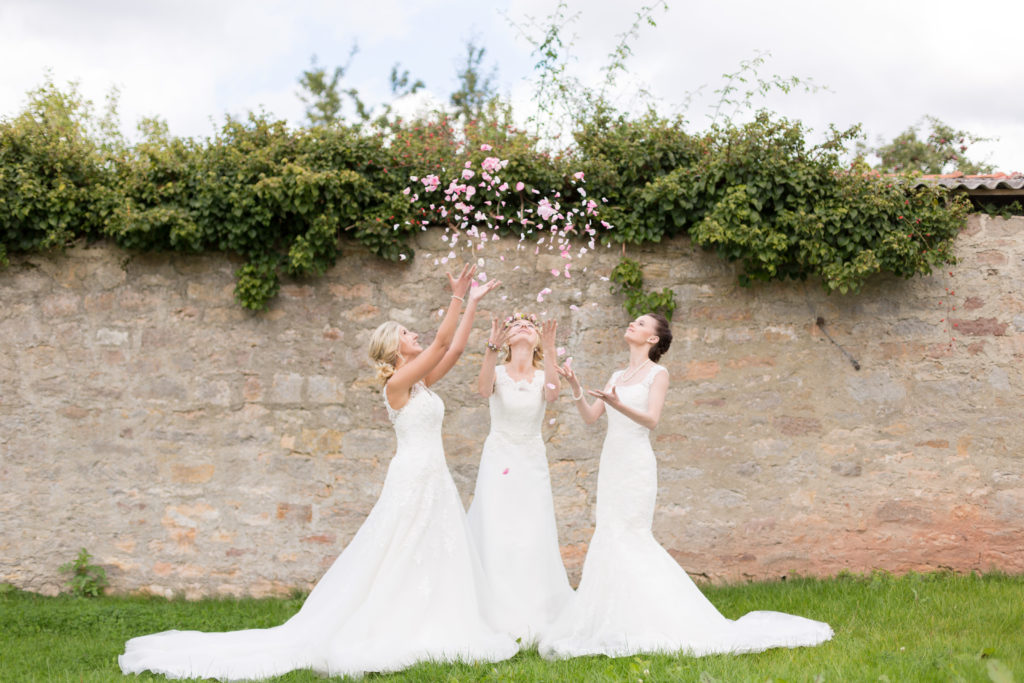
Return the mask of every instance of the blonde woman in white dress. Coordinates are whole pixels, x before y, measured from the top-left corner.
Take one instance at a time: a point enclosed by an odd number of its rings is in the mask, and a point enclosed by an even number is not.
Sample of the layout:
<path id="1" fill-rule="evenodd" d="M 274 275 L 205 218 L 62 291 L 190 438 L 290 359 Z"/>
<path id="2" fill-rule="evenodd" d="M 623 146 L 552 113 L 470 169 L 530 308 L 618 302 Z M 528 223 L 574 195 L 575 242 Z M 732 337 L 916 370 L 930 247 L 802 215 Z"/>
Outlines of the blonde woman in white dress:
<path id="1" fill-rule="evenodd" d="M 524 644 L 536 642 L 561 612 L 572 594 L 560 553 L 546 450 L 541 431 L 546 405 L 558 398 L 560 379 L 557 372 L 555 342 L 556 322 L 550 319 L 539 326 L 536 316 L 517 314 L 503 321 L 494 319 L 478 379 L 478 393 L 490 401 L 490 431 L 483 447 L 474 496 L 467 519 L 487 577 L 503 602 L 503 627 Z M 504 364 L 497 363 L 506 345 Z"/>
<path id="2" fill-rule="evenodd" d="M 832 631 L 828 624 L 785 613 L 754 611 L 734 621 L 722 616 L 667 551 L 654 538 L 651 531 L 657 491 L 657 467 L 649 436 L 660 420 L 669 383 L 668 371 L 656 363 L 672 342 L 668 320 L 657 314 L 646 314 L 630 323 L 624 335 L 629 351 L 628 367 L 613 374 L 602 391 L 586 391 L 568 362 L 559 371 L 567 379 L 580 415 L 590 425 L 607 412 L 608 428 L 600 459 L 597 490 L 596 528 L 586 555 L 580 585 L 568 608 L 540 643 L 540 653 L 546 658 L 565 658 L 586 655 L 628 656 L 639 653 L 681 653 L 697 656 L 719 653 L 755 652 L 775 647 L 811 646 L 831 639 Z M 588 402 L 586 394 L 598 400 Z"/>
<path id="3" fill-rule="evenodd" d="M 298 613 L 279 627 L 218 633 L 171 631 L 131 639 L 119 661 L 123 673 L 156 672 L 172 678 L 214 678 L 227 681 L 262 679 L 305 668 L 335 676 L 400 670 L 423 660 L 496 662 L 513 656 L 519 648 L 512 638 L 491 625 L 497 611 L 471 541 L 462 503 L 446 464 L 441 437 L 444 403 L 429 388 L 452 368 L 465 346 L 479 299 L 498 284 L 496 280 L 470 289 L 475 268 L 465 267 L 458 279 L 448 276 L 452 294 L 447 312 L 431 345 L 421 348 L 418 335 L 395 322 L 384 323 L 373 333 L 369 350 L 384 383 L 382 398 L 397 435 L 397 446 L 378 500 L 358 532 L 313 589 Z M 467 310 L 458 323 L 463 302 Z"/>

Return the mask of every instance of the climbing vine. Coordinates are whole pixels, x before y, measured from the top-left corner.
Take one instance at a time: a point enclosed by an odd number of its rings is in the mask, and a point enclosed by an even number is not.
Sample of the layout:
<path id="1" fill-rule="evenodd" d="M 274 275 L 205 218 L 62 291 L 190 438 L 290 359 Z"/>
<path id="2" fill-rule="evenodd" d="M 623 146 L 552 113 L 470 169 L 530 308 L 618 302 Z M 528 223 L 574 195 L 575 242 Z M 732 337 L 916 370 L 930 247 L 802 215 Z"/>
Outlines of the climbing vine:
<path id="1" fill-rule="evenodd" d="M 131 251 L 226 252 L 242 257 L 235 294 L 242 306 L 259 311 L 277 294 L 282 276 L 314 277 L 336 263 L 346 235 L 385 260 L 413 259 L 411 234 L 424 228 L 426 206 L 409 201 L 410 177 L 450 177 L 493 156 L 502 159 L 501 179 L 511 184 L 543 189 L 539 196 L 521 192 L 519 210 L 547 195 L 578 204 L 599 197 L 600 241 L 640 245 L 683 235 L 736 265 L 740 284 L 790 278 L 819 280 L 826 291 L 855 292 L 874 274 L 888 272 L 907 278 L 953 262 L 952 243 L 969 210 L 967 200 L 934 186 L 924 186 L 842 162 L 858 130 L 833 131 L 823 143 L 808 144 L 802 124 L 762 112 L 746 125 L 715 125 L 701 133 L 690 133 L 683 120 L 600 112 L 577 123 L 572 147 L 559 153 L 512 124 L 508 109 L 494 103 L 476 120 L 456 122 L 440 114 L 415 120 L 297 129 L 263 115 L 227 120 L 211 139 L 174 138 L 160 122 L 145 122 L 143 141 L 130 145 L 76 93 L 48 84 L 32 93 L 24 113 L 0 122 L 0 258 L 58 248 L 78 239 L 108 239 Z M 639 270 L 624 260 L 614 275 L 628 306 L 672 310 L 671 290 L 642 294 Z M 517 230 L 519 225 L 494 226 L 498 233 Z"/>

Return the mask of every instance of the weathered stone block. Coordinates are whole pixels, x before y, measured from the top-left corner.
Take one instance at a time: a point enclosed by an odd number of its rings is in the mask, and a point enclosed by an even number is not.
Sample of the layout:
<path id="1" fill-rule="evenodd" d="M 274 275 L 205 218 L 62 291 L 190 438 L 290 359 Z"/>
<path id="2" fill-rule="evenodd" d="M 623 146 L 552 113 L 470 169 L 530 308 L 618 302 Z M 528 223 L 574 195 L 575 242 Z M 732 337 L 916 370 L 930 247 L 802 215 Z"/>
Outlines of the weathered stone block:
<path id="1" fill-rule="evenodd" d="M 302 400 L 302 388 L 304 380 L 301 374 L 293 373 L 275 373 L 273 377 L 273 384 L 271 394 L 271 401 L 275 403 L 300 403 Z"/>

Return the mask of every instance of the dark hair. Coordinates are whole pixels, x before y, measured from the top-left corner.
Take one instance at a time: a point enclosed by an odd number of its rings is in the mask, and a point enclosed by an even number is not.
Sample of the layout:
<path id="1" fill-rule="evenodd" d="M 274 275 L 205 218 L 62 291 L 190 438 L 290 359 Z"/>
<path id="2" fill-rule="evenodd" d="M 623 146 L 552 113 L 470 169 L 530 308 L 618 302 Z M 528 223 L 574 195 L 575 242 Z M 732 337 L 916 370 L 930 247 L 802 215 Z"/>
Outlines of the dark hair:
<path id="1" fill-rule="evenodd" d="M 650 360 L 657 362 L 663 354 L 667 352 L 672 342 L 672 333 L 667 318 L 663 315 L 659 313 L 647 313 L 647 315 L 656 321 L 656 333 L 659 339 L 657 343 L 649 349 L 649 356 Z"/>

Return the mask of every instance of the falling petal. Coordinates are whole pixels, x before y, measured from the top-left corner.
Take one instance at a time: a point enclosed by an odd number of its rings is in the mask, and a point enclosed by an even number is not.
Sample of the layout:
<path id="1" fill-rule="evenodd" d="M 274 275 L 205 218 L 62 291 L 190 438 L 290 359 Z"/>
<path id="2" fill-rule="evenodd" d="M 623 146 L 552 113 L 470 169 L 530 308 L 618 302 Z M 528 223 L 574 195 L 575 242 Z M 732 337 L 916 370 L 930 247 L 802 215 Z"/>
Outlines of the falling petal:
<path id="1" fill-rule="evenodd" d="M 552 383 L 547 383 L 545 386 L 547 389 L 554 390 L 558 387 Z"/>
<path id="2" fill-rule="evenodd" d="M 561 357 L 562 356 L 566 353 L 566 349 L 563 347 L 558 347 L 557 346 L 556 351 L 557 356 Z"/>
<path id="3" fill-rule="evenodd" d="M 502 472 L 503 475 L 507 475 L 509 472 L 509 468 L 505 468 Z"/>
<path id="4" fill-rule="evenodd" d="M 556 419 L 555 418 L 551 418 L 549 421 L 549 425 L 553 425 L 556 423 Z"/>

